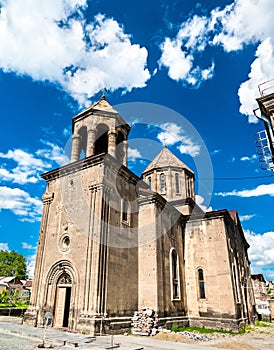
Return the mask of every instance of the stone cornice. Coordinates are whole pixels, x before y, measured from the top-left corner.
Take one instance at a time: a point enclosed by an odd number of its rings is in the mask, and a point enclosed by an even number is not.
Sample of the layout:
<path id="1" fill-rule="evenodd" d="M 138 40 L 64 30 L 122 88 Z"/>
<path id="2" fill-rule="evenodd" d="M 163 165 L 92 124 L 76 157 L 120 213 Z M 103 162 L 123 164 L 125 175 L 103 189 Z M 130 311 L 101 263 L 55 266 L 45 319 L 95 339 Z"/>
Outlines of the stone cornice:
<path id="1" fill-rule="evenodd" d="M 64 166 L 43 174 L 41 176 L 44 180 L 49 181 L 77 172 L 95 165 L 102 163 L 104 159 L 105 155 L 105 153 L 100 154 L 95 156 L 91 156 L 75 162 L 71 163 L 68 164 Z"/>
<path id="2" fill-rule="evenodd" d="M 223 210 L 219 210 L 208 212 L 207 212 L 202 215 L 193 214 L 189 216 L 188 222 L 195 222 L 203 220 L 214 219 L 222 218 L 225 221 L 230 225 L 235 228 L 237 227 L 238 231 L 239 234 L 243 241 L 245 248 L 247 249 L 250 247 L 244 235 L 241 224 L 240 222 L 236 223 L 235 222 L 231 217 L 230 213 L 225 209 L 221 209 Z"/>
<path id="3" fill-rule="evenodd" d="M 141 181 L 142 181 L 143 186 L 147 186 L 141 179 L 126 167 L 124 166 L 111 156 L 108 154 L 103 153 L 95 156 L 91 156 L 75 162 L 66 165 L 62 167 L 58 168 L 46 173 L 42 174 L 41 177 L 48 182 L 56 179 L 88 168 L 105 162 L 108 166 L 112 167 L 113 170 L 124 178 L 131 183 L 136 184 Z"/>
<path id="4" fill-rule="evenodd" d="M 149 204 L 153 204 L 156 206 L 166 210 L 172 215 L 176 215 L 176 218 L 178 215 L 178 220 L 183 221 L 181 222 L 185 221 L 185 216 L 179 211 L 174 207 L 167 202 L 160 194 L 151 192 L 144 195 L 143 195 L 138 198 L 138 203 L 140 206 Z M 144 194 L 142 193 L 141 193 L 139 190 L 139 194 Z"/>
<path id="5" fill-rule="evenodd" d="M 111 190 L 112 189 L 108 186 L 104 184 L 100 183 L 101 184 L 90 184 L 89 186 L 89 190 L 92 192 L 103 191 L 110 192 Z"/>

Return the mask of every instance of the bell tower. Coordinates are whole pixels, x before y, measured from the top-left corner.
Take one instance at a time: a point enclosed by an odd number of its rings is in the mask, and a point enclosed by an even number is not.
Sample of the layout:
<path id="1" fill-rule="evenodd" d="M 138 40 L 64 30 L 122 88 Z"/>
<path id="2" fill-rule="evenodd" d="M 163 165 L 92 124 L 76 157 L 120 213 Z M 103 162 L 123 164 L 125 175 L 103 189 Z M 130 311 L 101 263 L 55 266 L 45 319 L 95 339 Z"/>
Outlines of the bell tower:
<path id="1" fill-rule="evenodd" d="M 116 110 L 107 102 L 104 95 L 103 95 L 100 100 L 87 109 L 75 116 L 72 120 L 72 141 L 71 162 L 75 162 L 81 159 L 97 155 L 104 153 L 108 153 L 120 163 L 127 167 L 128 135 L 131 127 L 126 123 Z"/>

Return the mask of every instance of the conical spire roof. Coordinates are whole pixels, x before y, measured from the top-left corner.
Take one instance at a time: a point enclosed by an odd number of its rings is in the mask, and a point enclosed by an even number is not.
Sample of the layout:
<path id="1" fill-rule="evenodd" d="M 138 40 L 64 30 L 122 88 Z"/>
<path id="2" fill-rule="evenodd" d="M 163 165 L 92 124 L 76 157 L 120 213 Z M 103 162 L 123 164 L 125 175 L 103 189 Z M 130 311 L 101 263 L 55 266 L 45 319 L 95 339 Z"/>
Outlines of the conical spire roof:
<path id="1" fill-rule="evenodd" d="M 188 167 L 178 158 L 165 146 L 164 146 L 160 152 L 147 167 L 144 171 L 143 174 L 153 169 L 157 168 L 161 168 L 169 166 L 170 167 L 179 167 L 185 169 L 192 173 L 194 172 Z"/>
<path id="2" fill-rule="evenodd" d="M 105 111 L 113 113 L 118 114 L 118 113 L 107 101 L 104 95 L 100 98 L 100 100 L 95 103 L 88 108 L 89 109 L 94 109 L 98 110 Z"/>
<path id="3" fill-rule="evenodd" d="M 115 117 L 118 121 L 120 125 L 127 125 L 126 121 L 121 117 L 119 113 L 106 99 L 104 95 L 102 95 L 102 97 L 96 102 L 86 109 L 82 111 L 74 117 L 73 118 L 74 122 L 75 121 L 84 117 L 88 117 L 91 115 L 89 114 L 95 115 L 99 115 L 107 113 L 109 117 L 110 116 Z"/>

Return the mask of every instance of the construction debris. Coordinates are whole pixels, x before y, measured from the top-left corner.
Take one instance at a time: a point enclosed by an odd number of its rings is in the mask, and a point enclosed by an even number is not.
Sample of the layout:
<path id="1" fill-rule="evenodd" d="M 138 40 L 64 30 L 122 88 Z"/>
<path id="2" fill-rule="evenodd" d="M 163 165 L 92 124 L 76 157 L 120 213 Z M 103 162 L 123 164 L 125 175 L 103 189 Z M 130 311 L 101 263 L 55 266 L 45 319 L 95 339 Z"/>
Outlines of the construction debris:
<path id="1" fill-rule="evenodd" d="M 157 316 L 155 312 L 152 308 L 147 307 L 143 307 L 140 311 L 136 311 L 132 319 L 132 334 L 137 335 L 146 335 L 144 336 L 154 335 L 157 333 L 158 323 Z"/>
<path id="2" fill-rule="evenodd" d="M 211 339 L 205 335 L 200 335 L 196 333 L 184 331 L 182 332 L 177 332 L 180 334 L 190 339 L 197 341 L 208 341 Z"/>

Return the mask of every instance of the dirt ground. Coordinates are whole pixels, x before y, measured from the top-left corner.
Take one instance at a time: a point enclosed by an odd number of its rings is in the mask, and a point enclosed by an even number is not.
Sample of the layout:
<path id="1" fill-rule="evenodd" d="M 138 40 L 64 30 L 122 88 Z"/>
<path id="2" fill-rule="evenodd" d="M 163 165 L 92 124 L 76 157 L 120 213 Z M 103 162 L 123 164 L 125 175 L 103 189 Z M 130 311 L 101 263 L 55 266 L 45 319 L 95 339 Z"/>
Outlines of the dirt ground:
<path id="1" fill-rule="evenodd" d="M 221 349 L 242 350 L 274 350 L 274 322 L 272 323 L 267 323 L 268 327 L 264 327 L 258 326 L 254 327 L 254 329 L 246 331 L 244 334 L 235 335 L 223 334 L 219 333 L 207 334 L 207 336 L 211 340 L 204 342 L 191 340 L 179 334 L 165 333 L 158 333 L 155 337 L 159 339 L 181 342 L 192 344 L 200 344 L 205 346 L 209 346 L 216 347 Z"/>

